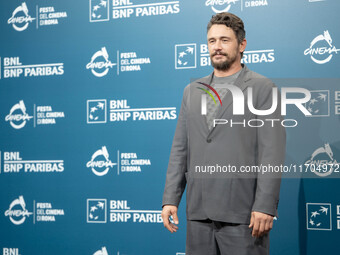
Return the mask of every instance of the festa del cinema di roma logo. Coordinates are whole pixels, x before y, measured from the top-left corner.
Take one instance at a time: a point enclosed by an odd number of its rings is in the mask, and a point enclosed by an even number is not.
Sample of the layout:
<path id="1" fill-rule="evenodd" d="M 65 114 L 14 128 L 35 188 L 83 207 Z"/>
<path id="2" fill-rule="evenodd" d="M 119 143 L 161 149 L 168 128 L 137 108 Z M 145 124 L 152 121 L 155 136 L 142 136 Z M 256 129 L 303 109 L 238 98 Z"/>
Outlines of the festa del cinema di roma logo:
<path id="1" fill-rule="evenodd" d="M 59 24 L 59 19 L 67 18 L 67 12 L 63 11 L 55 11 L 54 6 L 40 7 L 36 6 L 36 16 L 37 17 L 33 18 L 29 15 L 29 11 L 26 2 L 22 2 L 22 4 L 15 8 L 13 12 L 11 17 L 7 21 L 7 23 L 12 26 L 15 30 L 20 32 L 26 30 L 30 24 L 35 20 L 36 22 L 36 28 L 43 26 L 55 25 Z M 51 2 L 49 1 L 43 1 L 46 2 Z"/>
<path id="2" fill-rule="evenodd" d="M 312 40 L 309 47 L 304 52 L 304 56 L 310 55 L 311 58 L 315 63 L 320 64 L 324 64 L 330 62 L 333 57 L 333 54 L 337 54 L 340 50 L 340 49 L 337 49 L 333 44 L 332 46 L 332 41 L 333 41 L 330 34 L 328 30 L 325 30 L 323 34 L 319 35 Z"/>
<path id="3" fill-rule="evenodd" d="M 98 176 L 103 176 L 107 174 L 110 169 L 111 168 L 116 165 L 118 165 L 116 163 L 112 163 L 110 159 L 109 158 L 109 154 L 105 145 L 102 148 L 98 150 L 92 155 L 91 160 L 87 162 L 86 166 L 91 169 L 94 174 Z"/>
<path id="4" fill-rule="evenodd" d="M 118 162 L 114 163 L 109 159 L 110 155 L 109 154 L 106 146 L 102 146 L 102 148 L 96 151 L 93 154 L 90 161 L 87 162 L 86 167 L 91 169 L 94 174 L 98 176 L 103 176 L 107 174 L 111 168 L 118 165 L 117 172 L 117 176 L 122 172 L 142 172 L 142 168 L 145 166 L 151 166 L 151 160 L 147 158 L 139 158 L 137 153 L 133 152 L 128 152 L 130 153 L 125 152 L 123 153 L 118 150 L 117 153 L 117 158 Z"/>
<path id="5" fill-rule="evenodd" d="M 112 255 L 113 253 L 111 253 L 109 254 L 107 249 L 104 245 L 100 250 L 96 251 L 93 255 Z M 119 251 L 116 253 L 113 254 L 117 255 L 120 255 Z M 175 255 L 179 255 L 181 254 L 177 254 Z M 12 254 L 15 255 L 17 254 Z M 184 253 L 183 255 L 185 255 Z"/>
<path id="6" fill-rule="evenodd" d="M 9 114 L 5 117 L 5 121 L 9 121 L 11 126 L 16 129 L 20 129 L 24 127 L 26 124 L 26 122 L 33 118 L 33 116 L 29 116 L 26 112 L 26 108 L 24 103 L 23 100 L 20 100 L 19 103 L 15 104 L 11 109 Z"/>
<path id="7" fill-rule="evenodd" d="M 95 252 L 93 255 L 109 255 L 107 251 L 106 247 L 102 247 L 102 249 Z"/>
<path id="8" fill-rule="evenodd" d="M 151 63 L 150 57 L 139 57 L 139 53 L 138 55 L 137 52 L 121 52 L 118 50 L 116 51 L 117 55 L 116 56 L 117 58 L 116 63 L 112 63 L 109 58 L 110 58 L 106 47 L 102 47 L 99 51 L 95 52 L 91 58 L 90 62 L 86 64 L 86 69 L 91 70 L 92 74 L 97 77 L 103 77 L 108 74 L 109 70 L 115 67 L 118 76 L 121 72 L 135 72 L 142 71 L 143 66 Z"/>
<path id="9" fill-rule="evenodd" d="M 11 222 L 16 225 L 19 225 L 25 222 L 26 218 L 33 214 L 33 213 L 28 211 L 26 208 L 26 204 L 24 200 L 23 196 L 19 196 L 19 198 L 14 200 L 10 205 L 8 210 L 6 210 L 5 215 L 6 216 L 8 216 Z"/>
<path id="10" fill-rule="evenodd" d="M 335 158 L 334 159 L 334 154 L 331 147 L 329 143 L 325 143 L 325 145 L 316 149 L 312 154 L 310 158 L 304 163 L 311 166 L 315 168 L 312 169 L 314 173 L 315 174 L 321 177 L 325 177 L 330 175 L 334 172 L 334 168 L 339 164 Z"/>
<path id="11" fill-rule="evenodd" d="M 227 12 L 229 12 L 232 6 L 237 5 L 235 4 L 240 3 L 241 5 L 241 11 L 242 11 L 244 6 L 245 8 L 252 7 L 268 6 L 268 4 L 267 0 L 246 0 L 242 1 L 238 0 L 206 0 L 205 5 L 207 6 L 211 6 L 212 11 L 216 13 Z"/>
<path id="12" fill-rule="evenodd" d="M 32 21 L 33 21 L 37 18 L 32 18 L 28 13 L 29 11 L 25 2 L 24 2 L 14 10 L 11 17 L 8 20 L 8 24 L 12 24 L 13 28 L 17 31 L 24 31 Z"/>
<path id="13" fill-rule="evenodd" d="M 112 63 L 109 59 L 109 55 L 106 49 L 106 47 L 102 47 L 101 50 L 97 51 L 92 57 L 90 62 L 86 65 L 86 68 L 91 70 L 92 74 L 96 76 L 97 77 L 102 77 L 106 75 L 109 71 L 110 68 L 117 65 L 116 63 Z"/>
<path id="14" fill-rule="evenodd" d="M 232 4 L 236 4 L 239 0 L 207 0 L 205 3 L 206 6 L 211 6 L 211 8 L 215 13 L 228 12 L 229 12 L 230 9 Z M 218 5 L 220 8 L 217 8 L 214 6 Z M 227 6 L 223 9 L 220 7 Z"/>

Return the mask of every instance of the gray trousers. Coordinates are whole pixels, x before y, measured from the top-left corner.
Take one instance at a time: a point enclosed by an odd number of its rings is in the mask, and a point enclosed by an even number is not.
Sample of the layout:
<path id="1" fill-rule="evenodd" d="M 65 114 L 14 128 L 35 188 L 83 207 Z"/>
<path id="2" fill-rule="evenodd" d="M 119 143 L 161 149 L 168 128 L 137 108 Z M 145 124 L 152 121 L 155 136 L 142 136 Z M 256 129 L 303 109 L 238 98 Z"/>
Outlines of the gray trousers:
<path id="1" fill-rule="evenodd" d="M 220 222 L 208 220 L 196 221 L 187 220 L 187 227 L 186 255 L 269 255 L 269 234 L 266 234 L 259 238 L 253 237 L 251 236 L 252 229 L 249 228 L 247 224 L 240 224 Z"/>

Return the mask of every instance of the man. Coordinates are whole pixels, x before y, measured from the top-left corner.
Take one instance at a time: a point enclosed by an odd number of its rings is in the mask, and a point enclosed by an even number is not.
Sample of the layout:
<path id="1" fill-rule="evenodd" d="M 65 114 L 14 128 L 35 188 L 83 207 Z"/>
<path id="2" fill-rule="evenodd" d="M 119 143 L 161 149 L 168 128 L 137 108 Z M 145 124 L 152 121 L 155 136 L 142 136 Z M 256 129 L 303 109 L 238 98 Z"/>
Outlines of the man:
<path id="1" fill-rule="evenodd" d="M 269 233 L 273 225 L 273 219 L 277 214 L 281 173 L 239 172 L 242 168 L 267 165 L 278 166 L 284 164 L 285 144 L 285 130 L 280 123 L 281 118 L 279 101 L 276 110 L 271 111 L 275 105 L 273 99 L 277 88 L 270 80 L 248 69 L 241 61 L 246 44 L 244 25 L 240 18 L 230 13 L 220 13 L 212 17 L 207 28 L 208 49 L 214 70 L 212 74 L 190 84 L 185 88 L 168 167 L 163 202 L 162 216 L 165 227 L 172 233 L 177 231 L 179 222 L 177 214 L 177 210 L 182 194 L 187 185 L 187 232 L 186 255 L 211 255 L 220 254 L 243 255 L 269 255 Z M 216 169 L 208 166 L 233 166 L 236 171 L 224 172 L 214 176 Z M 236 106 L 236 97 L 237 91 L 242 91 L 246 103 Z M 234 111 L 244 107 L 244 113 L 236 115 Z M 225 84 L 234 85 L 238 89 L 224 88 Z M 263 115 L 258 112 L 268 110 L 268 115 Z M 206 168 L 215 170 L 207 174 Z M 249 106 L 248 97 L 253 101 Z M 173 223 L 168 219 L 173 216 Z M 213 99 L 214 95 L 219 99 Z"/>

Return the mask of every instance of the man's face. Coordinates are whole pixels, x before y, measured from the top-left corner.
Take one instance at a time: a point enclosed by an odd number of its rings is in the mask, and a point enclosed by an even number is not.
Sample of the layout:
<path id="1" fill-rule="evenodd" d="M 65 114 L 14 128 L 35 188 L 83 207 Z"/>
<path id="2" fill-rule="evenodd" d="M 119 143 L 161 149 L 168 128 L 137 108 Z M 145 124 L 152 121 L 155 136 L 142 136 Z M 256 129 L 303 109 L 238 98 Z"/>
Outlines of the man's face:
<path id="1" fill-rule="evenodd" d="M 232 64 L 236 62 L 240 62 L 241 59 L 240 52 L 244 50 L 242 45 L 239 44 L 234 31 L 230 28 L 222 24 L 214 24 L 209 30 L 207 35 L 208 43 L 208 48 L 212 64 L 213 67 L 218 70 L 225 71 L 229 69 Z"/>

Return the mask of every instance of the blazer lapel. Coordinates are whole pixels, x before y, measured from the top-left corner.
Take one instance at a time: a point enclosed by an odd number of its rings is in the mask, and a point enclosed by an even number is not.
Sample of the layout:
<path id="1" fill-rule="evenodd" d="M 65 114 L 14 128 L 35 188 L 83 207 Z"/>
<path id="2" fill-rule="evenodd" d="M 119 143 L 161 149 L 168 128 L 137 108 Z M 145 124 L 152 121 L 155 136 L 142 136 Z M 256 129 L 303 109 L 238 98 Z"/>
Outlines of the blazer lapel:
<path id="1" fill-rule="evenodd" d="M 198 86 L 204 89 L 207 89 L 202 83 L 209 85 L 211 85 L 213 77 L 213 73 L 210 74 L 210 75 L 204 78 L 203 78 L 196 82 Z M 200 115 L 200 120 L 201 122 L 202 120 L 205 131 L 205 132 L 209 133 L 210 132 L 209 129 L 206 118 L 206 115 L 202 115 L 201 112 L 201 108 L 199 108 L 199 113 L 200 111 L 199 117 Z M 199 98 L 198 99 L 200 103 L 201 101 L 201 99 L 202 93 L 198 93 Z"/>

